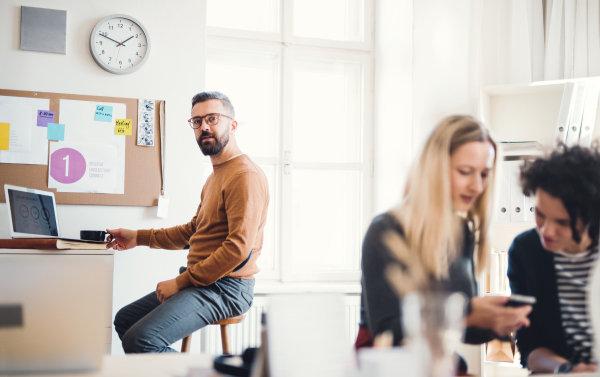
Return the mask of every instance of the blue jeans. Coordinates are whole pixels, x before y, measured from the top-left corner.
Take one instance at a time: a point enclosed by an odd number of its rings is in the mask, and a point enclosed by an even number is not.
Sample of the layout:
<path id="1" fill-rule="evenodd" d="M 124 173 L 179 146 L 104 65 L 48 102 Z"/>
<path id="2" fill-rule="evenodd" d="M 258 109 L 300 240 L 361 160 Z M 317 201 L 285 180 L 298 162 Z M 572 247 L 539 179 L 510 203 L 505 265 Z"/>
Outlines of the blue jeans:
<path id="1" fill-rule="evenodd" d="M 254 279 L 240 279 L 225 277 L 208 286 L 190 287 L 186 288 L 172 296 L 161 304 L 157 297 L 155 291 L 124 307 L 116 314 L 114 322 L 115 329 L 121 340 L 125 353 L 176 352 L 170 345 L 190 334 L 208 325 L 224 319 L 243 314 L 249 310 L 253 299 Z"/>

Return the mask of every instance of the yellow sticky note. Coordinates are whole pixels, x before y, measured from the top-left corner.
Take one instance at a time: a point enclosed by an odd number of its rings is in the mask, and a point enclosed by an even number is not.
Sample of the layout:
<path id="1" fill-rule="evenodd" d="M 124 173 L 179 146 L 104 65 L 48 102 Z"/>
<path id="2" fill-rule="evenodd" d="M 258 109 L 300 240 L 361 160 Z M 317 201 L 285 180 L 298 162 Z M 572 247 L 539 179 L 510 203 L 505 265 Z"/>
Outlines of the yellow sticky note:
<path id="1" fill-rule="evenodd" d="M 132 135 L 132 120 L 130 119 L 116 119 L 115 122 L 115 135 Z"/>
<path id="2" fill-rule="evenodd" d="M 4 150 L 8 151 L 9 150 L 10 128 L 10 124 L 8 123 L 0 123 L 0 150 Z"/>

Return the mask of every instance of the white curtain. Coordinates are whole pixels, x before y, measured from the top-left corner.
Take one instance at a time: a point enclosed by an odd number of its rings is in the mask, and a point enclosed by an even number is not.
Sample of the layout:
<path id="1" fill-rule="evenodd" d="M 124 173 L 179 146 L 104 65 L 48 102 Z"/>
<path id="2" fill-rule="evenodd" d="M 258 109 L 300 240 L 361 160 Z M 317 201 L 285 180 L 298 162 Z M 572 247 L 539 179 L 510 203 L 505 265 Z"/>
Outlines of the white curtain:
<path id="1" fill-rule="evenodd" d="M 480 56 L 480 83 L 484 85 L 506 84 L 594 76 L 600 75 L 600 0 L 483 0 L 477 6 L 481 22 L 480 26 L 481 34 L 478 39 Z"/>

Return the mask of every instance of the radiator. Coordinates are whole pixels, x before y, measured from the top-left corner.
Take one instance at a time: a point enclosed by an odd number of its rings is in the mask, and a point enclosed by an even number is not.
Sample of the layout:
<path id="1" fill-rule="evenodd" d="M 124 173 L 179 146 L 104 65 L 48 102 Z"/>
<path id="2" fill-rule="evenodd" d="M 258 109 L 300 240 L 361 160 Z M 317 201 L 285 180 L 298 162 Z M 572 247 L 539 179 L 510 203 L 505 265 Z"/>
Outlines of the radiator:
<path id="1" fill-rule="evenodd" d="M 243 350 L 249 347 L 260 347 L 261 318 L 261 314 L 267 311 L 269 298 L 264 295 L 255 295 L 252 307 L 246 314 L 246 317 L 242 323 L 228 326 L 229 342 L 230 352 L 234 354 L 241 354 Z M 217 355 L 222 354 L 222 350 L 220 330 L 220 326 L 210 325 L 194 333 L 192 337 L 192 341 L 189 353 Z M 344 322 L 346 336 L 346 340 L 349 346 L 353 345 L 356 339 L 360 317 L 360 295 L 353 294 L 344 296 L 345 317 Z M 180 349 L 180 344 L 179 342 L 171 346 L 176 349 Z"/>

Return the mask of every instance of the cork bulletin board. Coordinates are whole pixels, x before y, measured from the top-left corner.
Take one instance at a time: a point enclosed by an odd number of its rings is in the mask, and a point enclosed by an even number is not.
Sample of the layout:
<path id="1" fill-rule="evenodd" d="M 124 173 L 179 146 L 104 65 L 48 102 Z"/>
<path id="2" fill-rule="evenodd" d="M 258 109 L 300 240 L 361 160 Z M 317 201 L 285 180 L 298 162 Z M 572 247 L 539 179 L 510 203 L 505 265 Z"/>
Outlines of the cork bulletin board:
<path id="1" fill-rule="evenodd" d="M 59 103 L 60 99 L 100 102 L 122 103 L 126 105 L 126 113 L 127 119 L 132 119 L 132 136 L 126 136 L 125 159 L 125 181 L 124 194 L 69 193 L 61 192 L 48 188 L 48 165 L 37 165 L 0 163 L 0 202 L 5 202 L 4 191 L 4 184 L 8 184 L 54 192 L 58 204 L 117 205 L 122 206 L 157 206 L 161 188 L 161 137 L 159 109 L 162 101 L 156 99 L 155 106 L 155 141 L 154 146 L 138 146 L 136 142 L 138 116 L 138 99 L 39 92 L 0 89 L 0 95 L 5 96 L 39 98 L 50 99 L 49 110 L 55 111 L 57 122 L 61 121 Z"/>

